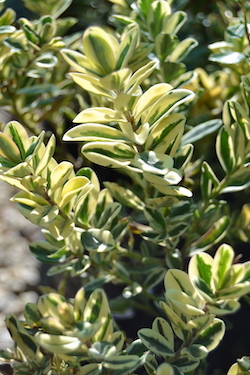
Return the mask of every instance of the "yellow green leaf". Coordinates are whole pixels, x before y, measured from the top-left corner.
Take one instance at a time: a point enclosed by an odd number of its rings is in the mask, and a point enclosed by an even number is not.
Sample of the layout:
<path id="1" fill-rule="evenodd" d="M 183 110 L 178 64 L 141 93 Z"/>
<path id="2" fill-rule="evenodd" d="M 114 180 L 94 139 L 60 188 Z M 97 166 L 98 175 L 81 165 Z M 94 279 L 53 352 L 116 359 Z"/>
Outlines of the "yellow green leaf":
<path id="1" fill-rule="evenodd" d="M 16 144 L 9 136 L 4 133 L 0 132 L 0 155 L 1 155 L 7 159 L 15 163 L 17 163 L 21 162 L 21 155 L 19 149 Z"/>
<path id="2" fill-rule="evenodd" d="M 106 32 L 101 28 L 96 26 L 92 26 L 85 31 L 83 38 L 83 44 L 84 52 L 87 58 L 96 70 L 97 73 L 101 76 L 106 75 L 112 72 L 115 68 L 116 60 L 116 56 L 119 45 L 116 39 L 110 34 Z"/>
<path id="3" fill-rule="evenodd" d="M 126 121 L 126 119 L 121 117 L 120 113 L 117 111 L 104 107 L 93 107 L 84 110 L 77 115 L 74 120 L 74 122 L 81 123 L 88 123 L 86 122 L 93 123 L 107 123 L 121 121 Z"/>

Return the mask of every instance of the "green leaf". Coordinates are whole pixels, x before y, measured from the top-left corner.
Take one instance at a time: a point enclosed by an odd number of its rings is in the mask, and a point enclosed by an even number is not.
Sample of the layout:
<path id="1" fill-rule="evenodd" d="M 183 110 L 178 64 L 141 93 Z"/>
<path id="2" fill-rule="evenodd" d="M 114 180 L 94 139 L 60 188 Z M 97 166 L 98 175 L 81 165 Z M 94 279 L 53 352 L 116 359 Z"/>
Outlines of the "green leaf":
<path id="1" fill-rule="evenodd" d="M 144 204 L 138 196 L 136 195 L 130 190 L 117 184 L 118 183 L 108 182 L 104 182 L 104 186 L 107 188 L 110 193 L 117 201 L 126 206 L 134 208 L 139 210 L 143 210 L 144 206 Z"/>
<path id="2" fill-rule="evenodd" d="M 147 172 L 159 175 L 164 175 L 168 173 L 171 168 L 172 168 L 174 163 L 172 158 L 170 156 L 160 153 L 156 153 L 153 151 L 146 151 L 141 153 L 137 153 L 134 158 L 135 164 L 135 165 L 141 169 L 145 172 Z"/>
<path id="3" fill-rule="evenodd" d="M 176 269 L 170 269 L 172 270 L 168 270 L 165 276 L 164 283 L 166 291 L 170 289 L 177 290 L 183 292 L 187 295 L 191 297 L 192 297 L 198 301 L 199 299 L 196 291 L 191 283 L 189 275 L 184 272 L 184 271 Z"/>
<path id="4" fill-rule="evenodd" d="M 87 231 L 82 233 L 82 238 L 81 236 L 83 246 L 89 251 L 105 252 L 113 249 L 115 244 L 114 241 L 113 237 L 110 231 L 106 230 L 98 229 L 91 229 Z"/>
<path id="5" fill-rule="evenodd" d="M 215 188 L 217 188 L 219 185 L 219 181 L 216 176 L 214 172 L 208 163 L 204 161 L 201 168 L 201 189 L 202 195 L 204 200 L 207 201 L 210 199 L 212 193 L 212 189 Z"/>
<path id="6" fill-rule="evenodd" d="M 173 52 L 168 56 L 168 60 L 171 62 L 176 62 L 178 63 L 182 61 L 190 52 L 190 51 L 198 45 L 198 42 L 193 38 L 187 38 L 178 43 Z"/>
<path id="7" fill-rule="evenodd" d="M 210 287 L 203 279 L 199 277 L 193 276 L 192 279 L 193 283 L 195 287 L 203 298 L 204 298 L 204 300 L 208 302 L 213 303 L 216 298 L 216 297 L 213 291 Z"/>
<path id="8" fill-rule="evenodd" d="M 148 208 L 146 207 L 144 210 L 144 214 L 146 218 L 149 222 L 150 226 L 157 231 L 161 233 L 166 231 L 166 220 L 160 210 Z"/>
<path id="9" fill-rule="evenodd" d="M 103 367 L 107 369 L 116 375 L 123 375 L 131 373 L 138 367 L 139 363 L 139 357 L 135 355 L 129 355 L 123 356 L 125 355 L 122 355 L 118 356 L 109 356 L 103 359 Z"/>
<path id="10" fill-rule="evenodd" d="M 93 342 L 98 341 L 108 341 L 113 333 L 113 324 L 108 302 L 106 295 L 103 290 L 99 289 L 95 289 L 93 293 L 91 294 L 87 303 L 84 310 L 83 321 L 87 321 L 93 324 L 96 323 L 98 324 L 99 328 L 95 334 L 93 335 L 91 339 Z"/>
<path id="11" fill-rule="evenodd" d="M 213 271 L 212 269 L 216 289 L 219 290 L 223 287 L 228 280 L 227 281 L 227 276 L 229 272 L 233 262 L 234 256 L 234 251 L 231 246 L 230 246 L 226 244 L 222 244 L 218 249 L 214 257 Z"/>
<path id="12" fill-rule="evenodd" d="M 185 64 L 181 63 L 165 61 L 165 62 L 162 63 L 160 69 L 162 75 L 165 81 L 170 82 L 174 82 L 179 79 L 179 80 L 182 79 L 183 76 L 186 70 Z M 178 86 L 180 86 L 179 82 L 178 81 Z"/>
<path id="13" fill-rule="evenodd" d="M 152 107 L 152 105 L 158 101 L 162 96 L 169 92 L 172 88 L 172 86 L 166 83 L 160 83 L 150 87 L 138 100 L 135 105 L 133 109 L 133 113 L 136 123 L 138 122 L 140 117 L 143 113 L 145 111 Z"/>
<path id="14" fill-rule="evenodd" d="M 17 145 L 16 144 L 9 136 L 5 134 L 0 132 L 0 155 L 1 155 L 7 159 L 15 163 L 17 163 L 21 162 L 21 155 Z"/>
<path id="15" fill-rule="evenodd" d="M 93 107 L 84 110 L 77 115 L 74 120 L 74 122 L 81 123 L 105 123 L 116 122 L 120 121 L 123 122 L 127 122 L 126 118 L 122 118 L 120 113 L 119 112 L 109 108 L 101 107 Z"/>
<path id="16" fill-rule="evenodd" d="M 227 34 L 232 38 L 240 39 L 244 37 L 246 32 L 246 25 L 245 27 L 244 23 L 236 23 L 226 28 L 226 34 Z"/>
<path id="17" fill-rule="evenodd" d="M 120 203 L 116 202 L 109 204 L 101 214 L 99 218 L 96 226 L 99 228 L 106 229 L 110 228 L 110 225 L 115 217 L 120 213 L 122 207 Z"/>
<path id="18" fill-rule="evenodd" d="M 69 218 L 67 219 L 65 219 L 63 218 L 59 216 L 49 224 L 48 229 L 51 235 L 58 241 L 62 240 L 68 237 L 71 233 L 75 225 L 74 224 L 73 220 Z"/>
<path id="19" fill-rule="evenodd" d="M 58 196 L 58 204 L 61 209 L 63 209 L 73 198 L 77 196 L 77 194 L 82 194 L 80 195 L 86 194 L 91 191 L 92 187 L 90 183 L 89 179 L 83 176 L 76 176 L 67 181 L 63 186 L 60 196 L 60 199 Z"/>
<path id="20" fill-rule="evenodd" d="M 228 216 L 224 216 L 219 219 L 209 228 L 207 232 L 202 235 L 199 239 L 191 244 L 190 253 L 192 255 L 200 251 L 204 251 L 215 245 L 217 243 L 222 240 L 222 239 L 226 234 L 229 228 L 230 224 L 230 220 Z"/>
<path id="21" fill-rule="evenodd" d="M 139 28 L 137 24 L 136 23 L 132 23 L 132 24 L 126 27 L 122 35 L 121 40 L 121 44 L 120 44 L 117 52 L 115 69 L 118 70 L 123 68 L 126 67 L 129 60 L 133 54 L 137 45 L 139 41 Z"/>
<path id="22" fill-rule="evenodd" d="M 210 286 L 212 285 L 212 273 L 213 259 L 209 254 L 202 252 L 204 253 L 197 254 L 192 257 L 189 266 L 189 274 L 191 277 L 195 275 L 199 277 L 203 280 Z"/>
<path id="23" fill-rule="evenodd" d="M 155 0 L 157 1 L 153 1 L 151 5 L 147 14 L 147 26 L 149 31 L 153 38 L 155 38 L 160 32 L 165 31 L 164 28 L 166 21 L 168 15 L 171 14 L 171 10 L 170 5 L 166 2 Z"/>
<path id="24" fill-rule="evenodd" d="M 12 37 L 7 37 L 3 40 L 3 44 L 10 48 L 11 52 L 22 52 L 27 51 L 27 49 L 26 45 L 25 45 L 16 38 Z M 7 29 L 6 30 L 6 25 L 5 28 L 5 33 Z"/>
<path id="25" fill-rule="evenodd" d="M 60 249 L 59 248 L 52 245 L 49 242 L 45 241 L 35 241 L 30 244 L 30 250 L 33 255 L 40 261 L 44 263 L 49 263 L 53 264 L 59 262 L 60 258 L 64 257 L 64 256 L 66 252 L 65 246 Z"/>
<path id="26" fill-rule="evenodd" d="M 39 67 L 49 69 L 54 67 L 57 65 L 58 61 L 57 57 L 53 55 L 50 53 L 45 53 L 40 56 L 34 61 L 35 65 Z"/>
<path id="27" fill-rule="evenodd" d="M 47 227 L 50 223 L 54 221 L 54 219 L 58 216 L 59 210 L 57 206 L 45 205 L 47 206 L 40 206 L 34 207 L 34 209 L 30 212 L 29 219 L 31 222 L 37 225 Z"/>
<path id="28" fill-rule="evenodd" d="M 200 360 L 198 359 L 191 359 L 190 356 L 186 355 L 182 355 L 184 356 L 180 356 L 177 360 L 176 359 L 173 363 L 178 369 L 184 373 L 186 373 L 194 371 L 198 366 L 200 362 Z"/>
<path id="29" fill-rule="evenodd" d="M 143 328 L 138 331 L 138 335 L 144 345 L 150 350 L 157 355 L 163 356 L 164 358 L 167 357 L 172 357 L 174 356 L 174 352 L 168 340 L 159 333 L 151 329 L 147 328 Z"/>
<path id="30" fill-rule="evenodd" d="M 16 343 L 17 345 L 26 356 L 31 360 L 35 360 L 36 357 L 37 347 L 36 343 L 33 337 L 30 335 L 28 333 L 22 325 L 17 319 L 14 315 L 10 314 L 6 316 L 5 322 L 6 326 L 8 329 L 10 333 L 12 338 Z"/>
<path id="31" fill-rule="evenodd" d="M 51 173 L 50 178 L 50 184 L 49 195 L 55 193 L 58 188 L 63 186 L 67 180 L 74 177 L 73 166 L 73 164 L 69 162 L 65 161 L 63 161 L 54 168 Z"/>
<path id="32" fill-rule="evenodd" d="M 172 34 L 177 34 L 177 33 L 186 21 L 187 19 L 187 14 L 183 11 L 176 11 L 170 15 L 166 20 L 164 27 L 164 32 L 165 32 L 171 35 Z"/>
<path id="33" fill-rule="evenodd" d="M 234 168 L 236 164 L 236 158 L 233 141 L 231 136 L 230 135 L 225 129 L 221 129 L 217 137 L 216 144 L 216 149 L 217 155 L 221 165 L 225 172 L 226 172 L 230 173 Z"/>
<path id="34" fill-rule="evenodd" d="M 246 59 L 246 55 L 242 53 L 233 51 L 227 51 L 222 53 L 216 54 L 211 54 L 209 58 L 210 61 L 225 65 L 231 65 L 238 64 Z"/>
<path id="35" fill-rule="evenodd" d="M 237 102 L 232 100 L 232 101 L 227 102 L 230 113 L 234 120 L 238 122 L 247 140 L 250 140 L 250 134 L 249 125 L 250 119 L 248 114 L 242 106 Z"/>
<path id="36" fill-rule="evenodd" d="M 163 95 L 158 99 L 156 103 L 151 106 L 148 112 L 145 117 L 143 115 L 143 121 L 148 122 L 151 126 L 155 124 L 166 116 L 171 111 L 178 106 L 186 101 L 190 100 L 194 97 L 194 93 L 189 90 L 183 89 L 174 89 L 164 95 Z"/>
<path id="37" fill-rule="evenodd" d="M 83 46 L 85 55 L 96 71 L 100 76 L 104 76 L 110 73 L 115 70 L 116 61 L 115 61 L 118 48 L 118 43 L 116 39 L 110 34 L 106 32 L 101 28 L 96 26 L 92 26 L 87 29 L 84 34 L 83 39 Z"/>
<path id="38" fill-rule="evenodd" d="M 76 51 L 64 48 L 64 49 L 61 50 L 62 55 L 68 64 L 71 66 L 78 72 L 86 73 L 86 70 L 90 70 L 90 72 L 92 68 L 91 65 L 85 55 Z"/>
<path id="39" fill-rule="evenodd" d="M 173 331 L 170 325 L 164 318 L 158 317 L 153 321 L 152 329 L 160 334 L 167 339 L 169 343 L 172 350 L 174 350 L 174 336 Z"/>
<path id="40" fill-rule="evenodd" d="M 183 130 L 184 132 L 185 117 L 181 114 L 172 114 L 165 118 L 154 126 L 150 128 L 150 132 L 146 142 L 145 147 L 148 150 L 152 150 L 156 152 L 163 153 L 167 153 L 173 157 L 177 149 L 182 138 Z"/>
<path id="41" fill-rule="evenodd" d="M 214 119 L 216 120 L 210 120 L 200 124 L 194 127 L 186 133 L 184 135 L 182 138 L 181 143 L 183 145 L 196 142 L 196 141 L 201 139 L 211 134 L 216 131 L 221 127 L 222 123 L 223 122 L 219 119 Z"/>
<path id="42" fill-rule="evenodd" d="M 102 95 L 106 97 L 113 98 L 111 94 L 110 90 L 106 89 L 101 83 L 101 80 L 97 77 L 86 74 L 78 73 L 70 73 L 70 75 L 76 84 L 77 84 L 85 90 L 94 94 L 101 95 Z M 109 77 L 109 76 L 110 75 L 106 76 Z"/>
<path id="43" fill-rule="evenodd" d="M 8 136 L 12 138 L 12 139 L 19 149 L 22 160 L 23 159 L 25 158 L 26 151 L 28 150 L 30 142 L 29 141 L 28 135 L 25 129 L 21 124 L 16 121 L 11 121 L 6 125 L 4 129 L 4 133 Z"/>
<path id="44" fill-rule="evenodd" d="M 156 375 L 177 375 L 174 370 L 174 369 L 170 364 L 166 363 L 163 363 L 157 368 Z"/>
<path id="45" fill-rule="evenodd" d="M 233 299 L 229 299 L 227 300 L 221 300 L 216 303 L 210 304 L 209 302 L 207 305 L 207 309 L 211 315 L 212 314 L 221 316 L 231 314 L 236 312 L 240 307 L 240 303 L 237 301 Z"/>
<path id="46" fill-rule="evenodd" d="M 219 344 L 223 337 L 225 332 L 225 325 L 223 321 L 219 319 L 215 318 L 213 322 L 210 324 L 208 328 L 207 328 L 199 334 L 197 338 L 193 341 L 193 344 L 196 344 L 201 345 L 206 347 L 209 352 L 216 348 Z"/>
<path id="47" fill-rule="evenodd" d="M 100 364 L 98 363 L 94 363 L 92 364 L 88 364 L 81 367 L 80 368 L 78 371 L 78 374 L 81 375 L 97 375 L 102 373 L 102 369 Z"/>
<path id="48" fill-rule="evenodd" d="M 63 139 L 65 141 L 114 141 L 127 142 L 130 140 L 122 132 L 112 127 L 94 123 L 89 123 L 87 124 L 83 124 L 76 126 L 65 133 Z"/>
<path id="49" fill-rule="evenodd" d="M 116 168 L 120 168 L 128 166 L 133 158 L 135 154 L 135 152 L 133 148 L 125 144 L 117 142 L 90 142 L 83 146 L 81 150 L 84 156 L 93 163 L 108 167 Z"/>
<path id="50" fill-rule="evenodd" d="M 73 0 L 52 0 L 48 2 L 44 3 L 39 2 L 36 0 L 24 0 L 24 2 L 25 6 L 33 12 L 43 15 L 47 15 L 49 14 L 55 17 L 56 18 L 60 16 L 71 4 Z"/>
<path id="51" fill-rule="evenodd" d="M 36 167 L 35 172 L 38 175 L 47 167 L 51 159 L 54 154 L 56 145 L 56 139 L 54 134 L 52 134 L 47 144 L 44 152 L 42 156 Z"/>
<path id="52" fill-rule="evenodd" d="M 162 32 L 156 36 L 155 41 L 155 49 L 157 57 L 162 61 L 163 61 L 167 58 L 178 43 L 178 39 L 176 36 L 168 33 Z"/>
<path id="53" fill-rule="evenodd" d="M 56 354 L 70 354 L 71 352 L 75 352 L 76 350 L 80 348 L 81 342 L 78 338 L 64 335 L 54 335 L 40 332 L 35 333 L 35 339 L 38 345 L 50 352 Z"/>
<path id="54" fill-rule="evenodd" d="M 143 284 L 143 288 L 147 290 L 148 289 L 150 289 L 159 284 L 164 278 L 166 271 L 166 269 L 162 267 L 157 267 L 152 271 L 151 271 L 149 275 L 146 278 Z"/>
<path id="55" fill-rule="evenodd" d="M 32 327 L 37 324 L 40 320 L 41 319 L 41 315 L 39 312 L 39 310 L 37 304 L 33 303 L 27 303 L 25 306 L 24 312 L 24 316 L 26 321 L 30 327 Z"/>
<path id="56" fill-rule="evenodd" d="M 174 309 L 177 309 L 177 313 L 179 310 L 181 314 L 185 314 L 187 317 L 192 316 L 192 317 L 201 315 L 205 312 L 199 307 L 199 299 L 195 300 L 194 298 L 179 290 L 170 289 L 166 291 L 166 299 L 171 302 L 171 306 L 174 306 Z"/>
<path id="57" fill-rule="evenodd" d="M 139 85 L 147 79 L 156 68 L 157 66 L 157 62 L 153 61 L 149 61 L 148 63 L 140 68 L 134 73 L 132 75 L 128 80 L 125 85 L 124 90 L 127 94 L 132 95 L 134 95 L 138 89 L 138 85 Z"/>

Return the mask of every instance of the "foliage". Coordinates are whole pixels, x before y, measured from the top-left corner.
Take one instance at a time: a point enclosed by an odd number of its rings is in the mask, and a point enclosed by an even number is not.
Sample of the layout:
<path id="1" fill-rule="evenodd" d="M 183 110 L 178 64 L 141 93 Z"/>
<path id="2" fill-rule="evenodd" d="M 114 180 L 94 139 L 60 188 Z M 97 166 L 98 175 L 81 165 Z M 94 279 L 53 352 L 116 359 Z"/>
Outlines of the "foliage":
<path id="1" fill-rule="evenodd" d="M 224 316 L 238 311 L 241 297 L 246 299 L 250 291 L 250 261 L 240 262 L 230 243 L 249 240 L 249 204 L 239 201 L 240 207 L 234 207 L 229 194 L 244 196 L 250 184 L 250 142 L 249 25 L 246 4 L 240 4 L 243 17 L 239 13 L 226 28 L 224 41 L 210 44 L 210 61 L 222 65 L 211 74 L 198 66 L 192 71 L 185 66 L 187 55 L 198 45 L 193 37 L 186 36 L 180 40 L 177 35 L 188 18 L 183 10 L 174 10 L 175 1 L 145 0 L 112 0 L 111 27 L 94 25 L 87 28 L 81 37 L 77 34 L 69 35 L 69 28 L 78 20 L 62 16 L 72 1 L 41 1 L 25 0 L 26 6 L 41 17 L 32 21 L 22 17 L 16 24 L 14 11 L 8 7 L 0 16 L 1 86 L 0 104 L 13 117 L 0 131 L 0 165 L 1 179 L 19 190 L 12 199 L 26 219 L 42 228 L 44 239 L 30 244 L 30 251 L 38 260 L 49 265 L 48 276 L 63 275 L 57 289 L 41 295 L 37 304 L 28 303 L 24 309 L 24 319 L 20 322 L 12 313 L 6 317 L 6 324 L 15 344 L 13 349 L 0 351 L 0 373 L 33 374 L 123 375 L 127 374 L 184 375 L 201 374 L 209 352 L 213 351 L 222 340 L 226 329 Z M 136 311 L 148 317 L 148 327 L 137 326 L 137 337 L 131 337 L 120 329 L 116 316 L 124 317 L 127 311 Z M 249 373 L 249 358 L 243 357 L 229 369 L 228 375 Z M 81 284 L 74 298 L 67 295 L 66 286 L 75 276 L 81 276 Z M 82 145 L 71 153 L 66 143 Z M 112 168 L 115 178 L 102 178 L 102 170 L 107 175 Z M 114 297 L 109 288 L 119 288 L 119 295 Z M 74 126 L 68 126 L 68 120 L 73 120 Z M 218 82 L 224 85 L 216 89 Z"/>

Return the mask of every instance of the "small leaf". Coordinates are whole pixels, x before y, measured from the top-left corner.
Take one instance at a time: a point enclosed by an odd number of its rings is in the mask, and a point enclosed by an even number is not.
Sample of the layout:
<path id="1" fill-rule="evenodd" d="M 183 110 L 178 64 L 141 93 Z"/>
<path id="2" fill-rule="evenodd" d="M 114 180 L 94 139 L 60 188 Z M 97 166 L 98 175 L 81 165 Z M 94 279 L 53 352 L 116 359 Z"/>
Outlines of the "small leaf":
<path id="1" fill-rule="evenodd" d="M 207 328 L 199 334 L 199 336 L 195 339 L 193 343 L 196 344 L 201 345 L 206 347 L 209 352 L 216 348 L 222 339 L 224 335 L 225 331 L 225 325 L 223 321 L 215 318 L 213 322 L 210 324 L 208 328 Z"/>
<path id="2" fill-rule="evenodd" d="M 181 143 L 183 145 L 196 142 L 196 141 L 201 139 L 211 134 L 216 131 L 221 127 L 222 123 L 223 122 L 219 119 L 214 119 L 216 120 L 210 120 L 200 124 L 194 127 L 186 133 L 184 135 L 182 138 Z"/>
<path id="3" fill-rule="evenodd" d="M 98 95 L 102 95 L 113 99 L 113 98 L 109 89 L 108 91 L 101 83 L 100 79 L 94 76 L 88 75 L 89 74 L 75 73 L 70 73 L 70 75 L 76 84 L 77 84 L 85 90 Z"/>
<path id="4" fill-rule="evenodd" d="M 157 1 L 153 1 L 151 5 L 147 14 L 147 26 L 149 31 L 153 38 L 155 38 L 160 32 L 165 31 L 164 28 L 167 18 L 168 15 L 171 14 L 171 10 L 170 5 L 166 2 L 164 2 L 156 0 Z"/>
<path id="5" fill-rule="evenodd" d="M 94 123 L 89 123 L 87 124 L 82 124 L 74 127 L 66 132 L 63 138 L 64 141 L 115 141 L 126 142 L 130 140 L 120 131 L 112 127 Z"/>
<path id="6" fill-rule="evenodd" d="M 99 75 L 104 76 L 112 72 L 115 68 L 116 61 L 115 60 L 115 56 L 117 52 L 118 47 L 118 43 L 116 39 L 110 34 L 109 34 L 99 27 L 93 26 L 87 29 L 84 34 L 83 39 L 83 44 L 84 52 L 87 58 L 94 68 Z"/>
<path id="7" fill-rule="evenodd" d="M 214 258 L 213 271 L 213 275 L 215 283 L 216 289 L 218 290 L 222 288 L 227 280 L 227 276 L 229 272 L 233 262 L 234 256 L 234 251 L 231 246 L 224 244 L 218 248 Z"/>
<path id="8" fill-rule="evenodd" d="M 207 232 L 202 235 L 199 239 L 191 244 L 190 253 L 192 255 L 200 251 L 204 251 L 217 243 L 222 240 L 222 239 L 226 234 L 229 228 L 230 222 L 230 220 L 228 216 L 224 216 L 219 219 L 209 228 Z"/>
<path id="9" fill-rule="evenodd" d="M 177 149 L 182 138 L 181 138 L 184 130 L 185 118 L 182 114 L 172 114 L 165 118 L 154 126 L 150 128 L 150 132 L 146 142 L 145 147 L 148 150 L 152 150 L 159 153 L 167 153 L 173 157 Z"/>
<path id="10" fill-rule="evenodd" d="M 150 226 L 152 226 L 153 229 L 160 232 L 165 232 L 166 230 L 166 220 L 160 210 L 148 208 L 145 208 L 144 210 L 144 214 L 146 218 L 149 222 Z"/>
<path id="11" fill-rule="evenodd" d="M 171 348 L 174 350 L 174 336 L 173 331 L 170 325 L 164 318 L 158 317 L 154 320 L 152 327 L 152 329 L 160 334 L 167 339 L 169 343 Z"/>
<path id="12" fill-rule="evenodd" d="M 187 14 L 183 11 L 176 11 L 170 15 L 166 20 L 165 24 L 164 31 L 165 32 L 171 35 L 172 34 L 176 34 L 186 21 L 187 19 Z"/>
<path id="13" fill-rule="evenodd" d="M 16 121 L 12 121 L 8 123 L 4 129 L 4 133 L 8 136 L 11 137 L 19 149 L 22 159 L 26 158 L 25 157 L 25 154 L 29 147 L 29 140 L 28 135 L 26 131 L 22 125 Z"/>
<path id="14" fill-rule="evenodd" d="M 116 59 L 116 64 L 115 69 L 118 70 L 124 68 L 133 54 L 137 45 L 139 41 L 139 29 L 137 24 L 136 23 L 132 23 L 132 24 L 126 27 L 123 33 L 121 38 L 121 42 L 118 49 Z"/>
<path id="15" fill-rule="evenodd" d="M 203 252 L 198 254 L 197 254 L 192 257 L 189 264 L 189 270 L 188 270 L 190 277 L 197 276 L 201 278 L 203 280 L 210 286 L 212 285 L 212 274 L 213 258 L 208 254 Z"/>
<path id="16" fill-rule="evenodd" d="M 168 56 L 168 60 L 171 62 L 176 62 L 178 63 L 182 61 L 190 52 L 190 51 L 198 45 L 198 42 L 193 38 L 187 38 L 178 43 L 173 52 Z"/>
<path id="17" fill-rule="evenodd" d="M 35 241 L 30 244 L 30 250 L 35 257 L 40 261 L 44 263 L 58 263 L 59 259 L 64 256 L 66 252 L 65 248 L 60 249 L 60 251 L 58 251 L 59 249 L 48 242 L 46 241 Z M 51 257 L 51 255 L 55 255 L 53 254 L 57 253 L 57 257 Z"/>
<path id="18" fill-rule="evenodd" d="M 119 121 L 126 122 L 126 119 L 121 117 L 121 115 L 119 112 L 109 108 L 101 107 L 93 107 L 84 110 L 77 115 L 74 120 L 74 122 L 81 123 L 106 123 L 115 122 Z"/>
<path id="19" fill-rule="evenodd" d="M 163 356 L 164 358 L 167 357 L 172 357 L 174 356 L 174 352 L 171 346 L 166 338 L 165 338 L 159 333 L 151 329 L 147 328 L 143 328 L 138 331 L 138 335 L 144 345 L 150 350 L 157 355 Z"/>
<path id="20" fill-rule="evenodd" d="M 54 67 L 57 65 L 58 61 L 57 57 L 55 56 L 50 53 L 44 53 L 44 54 L 38 57 L 34 62 L 38 67 L 49 69 Z"/>
<path id="21" fill-rule="evenodd" d="M 88 178 L 81 176 L 76 176 L 66 182 L 63 187 L 60 196 L 60 200 L 58 197 L 58 204 L 61 209 L 62 209 L 69 203 L 71 199 L 77 196 L 78 193 L 83 194 L 83 192 L 87 193 L 91 190 L 92 186 Z"/>
<path id="22" fill-rule="evenodd" d="M 15 163 L 17 163 L 21 162 L 21 155 L 19 150 L 16 144 L 10 137 L 5 134 L 0 132 L 0 155 L 1 155 L 7 159 Z"/>
<path id="23" fill-rule="evenodd" d="M 220 53 L 218 54 L 214 54 L 210 55 L 209 59 L 210 61 L 225 65 L 231 65 L 238 64 L 244 60 L 246 59 L 246 55 L 243 54 L 243 53 L 231 51 L 227 51 L 227 52 Z"/>
<path id="24" fill-rule="evenodd" d="M 84 156 L 93 163 L 108 167 L 117 168 L 125 167 L 129 165 L 135 154 L 135 152 L 133 148 L 125 144 L 117 142 L 90 142 L 83 146 L 81 150 Z"/>
<path id="25" fill-rule="evenodd" d="M 165 117 L 168 114 L 175 108 L 186 101 L 190 100 L 194 97 L 194 93 L 192 91 L 184 89 L 174 89 L 164 95 L 161 96 L 159 100 L 157 100 L 157 102 L 151 106 L 148 112 L 145 117 L 143 115 L 143 120 L 144 122 L 148 122 L 151 126 L 155 124 Z"/>
<path id="26" fill-rule="evenodd" d="M 99 218 L 96 226 L 99 228 L 106 229 L 108 229 L 114 218 L 118 217 L 117 216 L 120 212 L 122 207 L 120 203 L 116 202 L 113 202 L 107 206 L 101 214 Z"/>
<path id="27" fill-rule="evenodd" d="M 137 195 L 136 195 L 130 190 L 121 186 L 116 183 L 110 182 L 104 182 L 104 186 L 108 189 L 110 193 L 117 201 L 126 206 L 141 210 L 144 208 L 144 204 Z"/>
<path id="28" fill-rule="evenodd" d="M 231 172 L 234 168 L 236 164 L 236 159 L 232 137 L 230 135 L 225 129 L 221 129 L 221 130 L 217 137 L 216 144 L 216 149 L 217 155 L 221 165 L 225 172 Z"/>
<path id="29" fill-rule="evenodd" d="M 175 373 L 174 369 L 170 364 L 166 363 L 163 363 L 157 368 L 156 375 L 175 375 Z"/>
<path id="30" fill-rule="evenodd" d="M 201 168 L 201 190 L 204 200 L 207 201 L 210 199 L 212 192 L 213 187 L 216 188 L 219 186 L 219 181 L 214 172 L 208 163 L 204 161 Z"/>
<path id="31" fill-rule="evenodd" d="M 140 168 L 145 172 L 147 172 L 159 175 L 164 175 L 169 172 L 169 171 L 173 166 L 174 163 L 172 158 L 170 156 L 152 151 L 146 151 L 141 153 L 137 153 L 134 158 L 135 164 L 136 166 Z"/>
<path id="32" fill-rule="evenodd" d="M 79 375 L 98 375 L 102 373 L 102 371 L 101 364 L 95 363 L 96 364 L 92 363 L 94 364 L 88 364 L 81 367 L 80 368 L 78 372 Z"/>
<path id="33" fill-rule="evenodd" d="M 139 363 L 139 357 L 135 355 L 129 355 L 123 356 L 125 355 L 121 355 L 119 356 L 108 356 L 104 358 L 103 365 L 104 367 L 113 373 L 119 375 L 124 375 L 130 373 L 132 373 L 137 367 Z"/>
<path id="34" fill-rule="evenodd" d="M 54 135 L 52 134 L 47 144 L 44 152 L 42 156 L 41 157 L 40 161 L 39 161 L 35 170 L 35 173 L 38 175 L 47 167 L 51 159 L 54 154 L 56 145 L 56 140 Z"/>
<path id="35" fill-rule="evenodd" d="M 112 234 L 107 230 L 95 229 L 91 229 L 87 231 L 82 233 L 82 243 L 85 248 L 89 251 L 105 252 L 113 249 L 115 244 L 114 245 L 114 240 Z"/>

